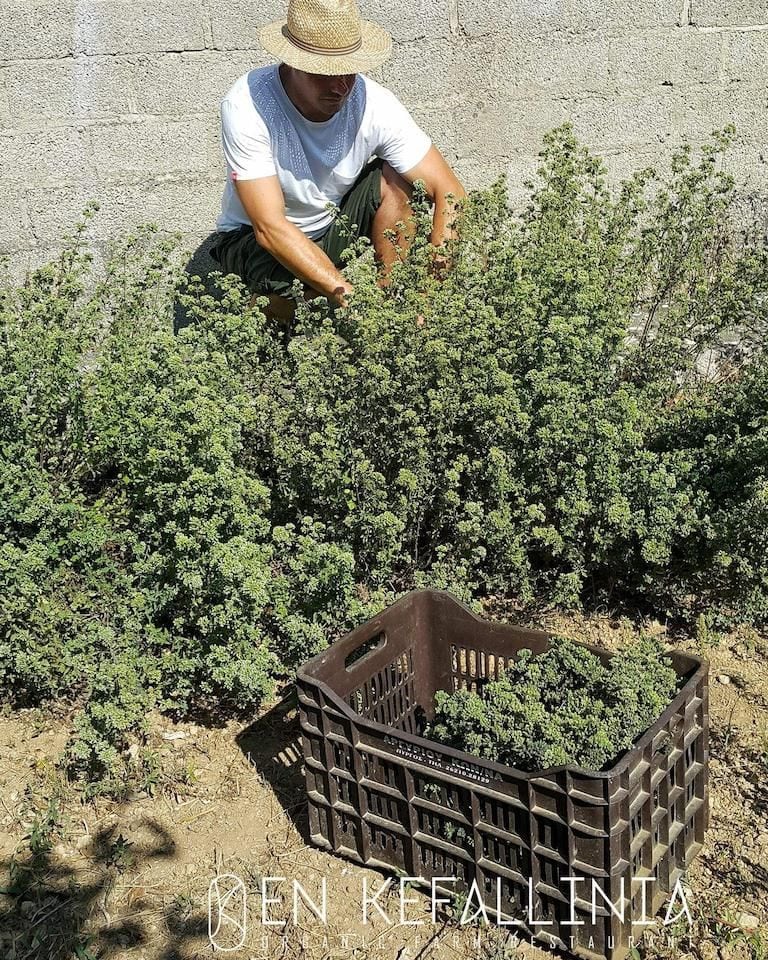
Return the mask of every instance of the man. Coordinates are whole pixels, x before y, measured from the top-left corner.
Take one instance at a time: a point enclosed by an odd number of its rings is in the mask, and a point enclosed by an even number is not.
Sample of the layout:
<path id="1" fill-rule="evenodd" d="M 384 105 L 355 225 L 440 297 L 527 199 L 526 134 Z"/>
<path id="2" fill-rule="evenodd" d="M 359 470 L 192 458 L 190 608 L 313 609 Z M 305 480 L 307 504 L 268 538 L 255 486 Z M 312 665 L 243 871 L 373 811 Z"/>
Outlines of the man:
<path id="1" fill-rule="evenodd" d="M 336 205 L 355 228 L 354 235 L 369 235 L 381 268 L 382 285 L 399 251 L 385 232 L 395 230 L 397 245 L 405 252 L 409 236 L 397 230 L 397 222 L 409 220 L 412 183 L 421 178 L 435 206 L 431 242 L 437 247 L 452 235 L 452 220 L 446 194 L 461 200 L 466 192 L 438 150 L 392 93 L 362 74 L 384 62 L 391 54 L 391 36 L 377 25 L 361 20 L 355 0 L 289 0 L 287 20 L 270 24 L 259 33 L 263 47 L 279 59 L 280 64 L 252 70 L 235 83 L 222 102 L 222 142 L 229 176 L 217 225 L 219 231 L 211 253 L 226 272 L 239 273 L 254 294 L 269 296 L 269 312 L 279 319 L 290 319 L 294 304 L 286 296 L 296 278 L 304 282 L 305 296 L 323 296 L 343 306 L 352 288 L 340 272 L 341 254 L 350 240 L 328 204 Z"/>

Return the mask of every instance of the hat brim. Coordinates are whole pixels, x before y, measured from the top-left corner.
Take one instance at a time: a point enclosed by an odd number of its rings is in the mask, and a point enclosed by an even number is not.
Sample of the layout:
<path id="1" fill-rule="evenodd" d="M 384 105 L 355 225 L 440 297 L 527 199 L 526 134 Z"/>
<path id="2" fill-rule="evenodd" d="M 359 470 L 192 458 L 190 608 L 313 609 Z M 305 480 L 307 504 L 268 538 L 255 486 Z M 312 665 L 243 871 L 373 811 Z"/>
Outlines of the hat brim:
<path id="1" fill-rule="evenodd" d="M 263 47 L 282 62 L 304 72 L 329 76 L 365 72 L 371 70 L 385 62 L 391 56 L 392 42 L 391 35 L 384 29 L 369 21 L 361 21 L 361 47 L 352 54 L 336 55 L 319 55 L 303 50 L 292 43 L 287 34 L 286 21 L 276 21 L 262 28 L 259 32 L 259 38 Z"/>

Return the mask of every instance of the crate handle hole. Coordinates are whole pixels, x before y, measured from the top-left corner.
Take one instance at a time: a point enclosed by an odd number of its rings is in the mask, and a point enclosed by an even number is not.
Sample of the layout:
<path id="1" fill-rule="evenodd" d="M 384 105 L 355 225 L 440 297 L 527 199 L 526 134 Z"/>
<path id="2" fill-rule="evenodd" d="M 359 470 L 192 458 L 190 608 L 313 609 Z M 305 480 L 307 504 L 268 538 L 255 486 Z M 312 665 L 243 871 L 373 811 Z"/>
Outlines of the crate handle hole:
<path id="1" fill-rule="evenodd" d="M 347 672 L 356 664 L 384 647 L 386 643 L 386 633 L 382 631 L 363 643 L 350 653 L 346 657 L 344 662 Z"/>

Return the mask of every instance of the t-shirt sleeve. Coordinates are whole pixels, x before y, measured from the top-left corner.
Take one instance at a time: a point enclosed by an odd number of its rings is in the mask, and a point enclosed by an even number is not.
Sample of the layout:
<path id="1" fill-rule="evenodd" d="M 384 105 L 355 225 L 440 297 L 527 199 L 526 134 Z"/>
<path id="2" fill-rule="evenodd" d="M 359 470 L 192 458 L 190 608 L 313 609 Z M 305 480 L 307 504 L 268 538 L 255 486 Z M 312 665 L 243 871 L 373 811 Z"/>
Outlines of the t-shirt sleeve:
<path id="1" fill-rule="evenodd" d="M 386 161 L 399 173 L 404 173 L 420 162 L 429 150 L 432 142 L 428 135 L 419 127 L 407 109 L 390 90 L 379 89 L 380 100 L 374 105 L 376 141 L 374 153 Z"/>
<path id="2" fill-rule="evenodd" d="M 233 179 L 242 180 L 254 179 L 275 175 L 277 171 L 274 161 L 269 133 L 259 116 L 252 111 L 245 111 L 235 103 L 225 99 L 221 107 L 221 131 L 223 151 L 229 177 Z"/>

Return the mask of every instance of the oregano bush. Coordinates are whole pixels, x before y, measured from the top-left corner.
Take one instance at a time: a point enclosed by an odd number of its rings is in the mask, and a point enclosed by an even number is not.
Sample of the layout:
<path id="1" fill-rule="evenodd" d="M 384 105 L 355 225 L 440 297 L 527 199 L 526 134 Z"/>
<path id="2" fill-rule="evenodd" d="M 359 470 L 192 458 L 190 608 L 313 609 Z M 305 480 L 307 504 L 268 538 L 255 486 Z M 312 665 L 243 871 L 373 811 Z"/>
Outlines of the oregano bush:
<path id="1" fill-rule="evenodd" d="M 521 649 L 516 660 L 503 671 L 499 679 L 489 680 L 480 693 L 465 689 L 435 693 L 435 715 L 424 736 L 472 754 L 530 771 L 571 763 L 595 771 L 611 765 L 662 713 L 675 696 L 679 680 L 673 667 L 663 657 L 663 647 L 654 638 L 644 637 L 613 656 L 607 666 L 589 649 L 564 637 L 553 637 L 548 651 L 535 656 L 530 649 Z"/>
<path id="2" fill-rule="evenodd" d="M 248 295 L 233 281 L 222 281 L 217 299 L 203 293 L 199 284 L 186 291 L 182 270 L 170 261 L 172 245 L 149 229 L 123 241 L 102 280 L 89 284 L 89 256 L 82 244 L 91 210 L 59 261 L 38 271 L 23 286 L 6 286 L 2 301 L 3 339 L 0 347 L 2 531 L 0 547 L 0 653 L 4 694 L 21 703 L 64 697 L 82 704 L 67 758 L 71 769 L 112 790 L 122 750 L 142 734 L 150 708 L 180 713 L 207 709 L 252 711 L 298 663 L 322 647 L 328 630 L 339 631 L 382 604 L 378 595 L 359 601 L 349 549 L 327 542 L 320 522 L 275 523 L 269 489 L 260 476 L 258 450 L 246 446 L 277 399 L 261 393 L 280 350 L 260 311 L 247 309 Z M 200 321 L 175 336 L 169 319 L 178 296 Z"/>
<path id="3" fill-rule="evenodd" d="M 355 288 L 346 309 L 331 309 L 324 299 L 300 303 L 290 331 L 278 330 L 235 277 L 214 277 L 208 286 L 182 271 L 176 241 L 149 227 L 117 241 L 105 272 L 93 274 L 86 239 L 91 208 L 58 260 L 0 289 L 0 662 L 4 695 L 16 703 L 66 698 L 80 709 L 69 757 L 71 768 L 93 779 L 113 777 L 123 750 L 140 735 L 148 711 L 253 710 L 299 663 L 406 590 L 428 584 L 449 589 L 470 603 L 495 594 L 532 604 L 631 603 L 691 622 L 704 611 L 712 625 L 768 619 L 766 507 L 768 253 L 762 235 L 735 220 L 735 184 L 719 169 L 731 132 L 721 132 L 697 154 L 683 146 L 666 174 L 645 170 L 610 189 L 602 166 L 565 126 L 548 135 L 526 209 L 509 211 L 503 181 L 467 198 L 445 276 L 432 270 L 429 203 L 416 191 L 414 244 L 382 290 L 369 242 L 353 242 L 345 272 Z M 187 324 L 174 334 L 172 317 L 181 308 Z"/>

